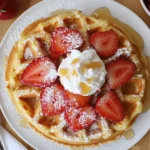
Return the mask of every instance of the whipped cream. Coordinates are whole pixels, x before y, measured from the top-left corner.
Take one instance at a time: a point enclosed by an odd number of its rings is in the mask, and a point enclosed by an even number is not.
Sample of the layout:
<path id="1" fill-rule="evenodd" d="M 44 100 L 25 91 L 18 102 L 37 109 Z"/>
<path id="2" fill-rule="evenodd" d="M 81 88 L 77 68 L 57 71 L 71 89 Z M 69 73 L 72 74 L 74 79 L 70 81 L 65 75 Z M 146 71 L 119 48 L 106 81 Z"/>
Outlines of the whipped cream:
<path id="1" fill-rule="evenodd" d="M 106 72 L 104 63 L 102 61 L 94 49 L 88 49 L 81 52 L 78 50 L 72 50 L 70 54 L 64 59 L 62 61 L 58 69 L 58 74 L 60 78 L 60 80 L 65 89 L 66 89 L 73 93 L 78 94 L 85 96 L 91 95 L 95 93 L 98 89 L 99 90 L 105 81 L 105 76 L 107 72 Z"/>

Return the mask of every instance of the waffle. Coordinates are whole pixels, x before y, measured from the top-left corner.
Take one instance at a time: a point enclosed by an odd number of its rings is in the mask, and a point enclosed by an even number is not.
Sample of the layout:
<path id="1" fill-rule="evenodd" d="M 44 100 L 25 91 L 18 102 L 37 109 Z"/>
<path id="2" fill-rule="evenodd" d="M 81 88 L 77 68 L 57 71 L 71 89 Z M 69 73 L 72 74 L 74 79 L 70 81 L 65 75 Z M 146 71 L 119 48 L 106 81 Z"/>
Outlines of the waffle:
<path id="1" fill-rule="evenodd" d="M 6 74 L 7 88 L 10 96 L 16 108 L 17 112 L 23 116 L 27 120 L 29 124 L 36 132 L 45 137 L 59 143 L 72 146 L 90 146 L 95 145 L 109 141 L 114 140 L 120 137 L 131 125 L 135 120 L 138 114 L 142 112 L 142 105 L 144 93 L 146 85 L 146 77 L 147 75 L 145 59 L 141 52 L 138 49 L 128 34 L 124 31 L 116 24 L 107 20 L 103 19 L 98 19 L 93 16 L 88 16 L 84 15 L 81 11 L 75 10 L 70 11 L 59 11 L 51 16 L 50 17 L 41 19 L 31 24 L 21 33 L 19 41 L 16 42 L 12 49 L 7 62 L 6 70 Z M 43 116 L 40 102 L 39 100 L 41 89 L 36 87 L 31 87 L 24 85 L 20 82 L 20 76 L 23 71 L 28 64 L 34 59 L 38 57 L 45 56 L 49 56 L 49 50 L 51 43 L 51 33 L 58 27 L 66 27 L 74 29 L 79 31 L 83 37 L 84 42 L 80 50 L 83 51 L 84 49 L 91 48 L 89 41 L 89 37 L 93 32 L 100 31 L 105 31 L 112 30 L 116 32 L 119 38 L 119 48 L 117 51 L 117 53 L 110 58 L 104 60 L 104 64 L 123 55 L 127 57 L 136 64 L 137 69 L 136 73 L 131 80 L 127 83 L 123 87 L 116 90 L 124 106 L 126 112 L 125 117 L 122 122 L 116 123 L 112 123 L 108 121 L 101 117 L 98 117 L 96 121 L 90 128 L 81 130 L 77 132 L 74 132 L 68 128 L 66 123 L 64 119 L 64 114 L 57 115 L 50 117 Z"/>

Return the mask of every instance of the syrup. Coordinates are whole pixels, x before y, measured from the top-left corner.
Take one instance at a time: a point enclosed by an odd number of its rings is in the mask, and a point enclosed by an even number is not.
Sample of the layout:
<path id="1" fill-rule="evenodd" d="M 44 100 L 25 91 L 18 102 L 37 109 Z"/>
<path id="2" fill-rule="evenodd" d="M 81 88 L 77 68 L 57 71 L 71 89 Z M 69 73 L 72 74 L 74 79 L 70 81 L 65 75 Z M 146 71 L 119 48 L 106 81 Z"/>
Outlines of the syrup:
<path id="1" fill-rule="evenodd" d="M 73 68 L 72 73 L 73 76 L 78 76 L 78 74 L 75 68 L 74 70 Z"/>
<path id="2" fill-rule="evenodd" d="M 85 64 L 81 67 L 81 71 L 84 73 L 89 69 L 94 69 L 101 68 L 102 67 L 102 63 L 100 62 L 91 62 L 86 64 Z"/>
<path id="3" fill-rule="evenodd" d="M 123 135 L 126 139 L 127 140 L 129 140 L 133 138 L 134 137 L 134 133 L 132 129 L 130 129 L 126 131 Z"/>
<path id="4" fill-rule="evenodd" d="M 150 80 L 147 80 L 147 85 L 145 93 L 145 98 L 143 106 L 143 111 L 142 112 L 144 113 L 148 111 L 149 109 L 150 111 L 150 98 L 149 100 L 150 94 L 149 90 L 150 86 Z M 146 56 L 147 64 L 147 68 L 150 75 L 150 56 Z"/>
<path id="5" fill-rule="evenodd" d="M 84 148 L 80 147 L 70 147 L 70 150 L 84 150 Z"/>
<path id="6" fill-rule="evenodd" d="M 87 94 L 91 91 L 91 87 L 84 83 L 85 82 L 80 82 L 81 92 L 84 96 L 85 95 Z"/>
<path id="7" fill-rule="evenodd" d="M 23 118 L 20 118 L 19 122 L 20 126 L 26 128 L 30 128 L 29 124 L 26 119 L 22 117 Z"/>
<path id="8" fill-rule="evenodd" d="M 65 68 L 60 68 L 59 70 L 59 74 L 62 74 L 60 75 L 65 76 L 69 74 L 69 70 Z"/>
<path id="9" fill-rule="evenodd" d="M 71 63 L 73 65 L 74 65 L 79 62 L 79 58 L 75 58 Z"/>

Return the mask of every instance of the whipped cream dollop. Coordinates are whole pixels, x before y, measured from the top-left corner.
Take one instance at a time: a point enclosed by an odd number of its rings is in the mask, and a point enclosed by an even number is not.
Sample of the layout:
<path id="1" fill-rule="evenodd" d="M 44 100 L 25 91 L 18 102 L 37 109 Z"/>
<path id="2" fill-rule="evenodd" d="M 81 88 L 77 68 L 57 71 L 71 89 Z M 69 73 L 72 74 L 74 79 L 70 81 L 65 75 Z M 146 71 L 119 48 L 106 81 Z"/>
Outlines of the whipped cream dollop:
<path id="1" fill-rule="evenodd" d="M 97 54 L 95 50 L 93 49 L 88 49 L 81 52 L 78 50 L 72 50 L 70 54 L 68 54 L 66 58 L 62 60 L 62 61 L 58 69 L 58 74 L 60 78 L 61 83 L 64 87 L 67 90 L 75 94 L 79 94 L 85 96 L 91 95 L 95 93 L 98 89 L 99 90 L 105 81 L 105 76 L 107 72 L 106 71 L 105 66 L 103 62 Z"/>

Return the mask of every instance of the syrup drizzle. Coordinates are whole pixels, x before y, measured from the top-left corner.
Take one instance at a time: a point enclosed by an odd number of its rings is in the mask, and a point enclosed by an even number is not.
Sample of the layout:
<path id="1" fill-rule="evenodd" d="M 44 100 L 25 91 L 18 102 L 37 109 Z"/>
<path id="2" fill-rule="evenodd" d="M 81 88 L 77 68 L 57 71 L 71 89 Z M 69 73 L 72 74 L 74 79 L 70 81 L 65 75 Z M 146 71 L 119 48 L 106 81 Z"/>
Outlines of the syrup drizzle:
<path id="1" fill-rule="evenodd" d="M 126 139 L 127 140 L 129 140 L 133 138 L 134 137 L 134 133 L 132 129 L 130 129 L 126 131 L 123 135 Z"/>
<path id="2" fill-rule="evenodd" d="M 80 147 L 70 147 L 70 150 L 84 150 L 84 148 Z"/>
<path id="3" fill-rule="evenodd" d="M 149 109 L 150 111 L 150 98 L 149 100 L 150 94 L 149 90 L 150 88 L 150 80 L 147 80 L 147 84 L 145 94 L 144 100 L 145 98 L 143 106 L 143 111 L 142 112 L 144 113 L 148 111 Z M 146 56 L 147 64 L 147 68 L 150 75 L 150 56 Z"/>
<path id="4" fill-rule="evenodd" d="M 22 118 L 19 119 L 19 125 L 22 127 L 26 128 L 30 128 L 29 124 L 26 119 L 22 117 Z"/>

